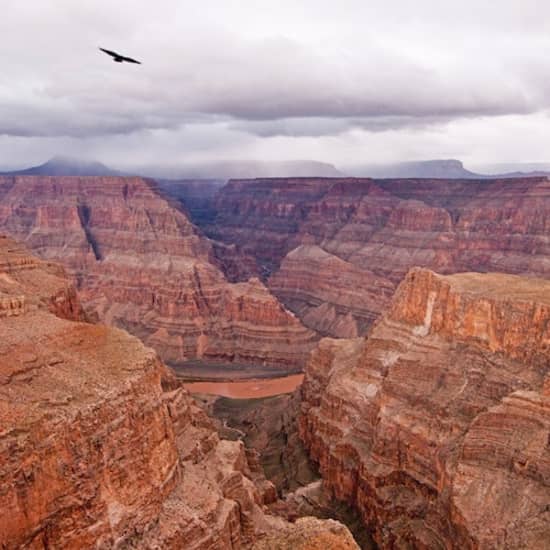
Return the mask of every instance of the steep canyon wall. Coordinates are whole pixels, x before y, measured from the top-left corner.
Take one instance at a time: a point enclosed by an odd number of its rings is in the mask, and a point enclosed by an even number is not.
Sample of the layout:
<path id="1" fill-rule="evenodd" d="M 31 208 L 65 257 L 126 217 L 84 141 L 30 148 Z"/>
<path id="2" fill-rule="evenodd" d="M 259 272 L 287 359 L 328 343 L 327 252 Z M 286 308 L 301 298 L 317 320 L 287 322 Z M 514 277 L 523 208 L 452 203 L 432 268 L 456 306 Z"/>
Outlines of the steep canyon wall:
<path id="1" fill-rule="evenodd" d="M 4 549 L 90 548 L 215 550 L 224 548 L 241 549 L 269 547 L 315 549 L 320 540 L 331 541 L 336 549 L 358 549 L 346 528 L 336 522 L 319 522 L 308 518 L 295 526 L 267 513 L 265 505 L 276 498 L 274 487 L 264 477 L 254 458 L 241 442 L 221 440 L 211 422 L 150 348 L 120 329 L 83 322 L 77 294 L 59 265 L 30 256 L 24 248 L 4 236 L 0 237 L 0 511 L 0 546 Z"/>
<path id="2" fill-rule="evenodd" d="M 318 461 L 325 485 L 337 497 L 357 507 L 381 548 L 548 548 L 550 533 L 550 281 L 508 275 L 467 273 L 445 276 L 418 268 L 411 270 L 399 288 L 387 313 L 375 324 L 369 337 L 344 340 L 323 339 L 309 361 L 302 391 L 301 436 L 312 458 Z"/>
<path id="3" fill-rule="evenodd" d="M 109 177 L 60 177 L 18 176 L 0 178 L 0 230 L 23 242 L 44 259 L 55 259 L 64 263 L 77 285 L 86 310 L 104 322 L 126 329 L 157 349 L 164 360 L 175 363 L 197 358 L 212 361 L 274 365 L 296 370 L 303 366 L 307 354 L 314 344 L 315 336 L 293 314 L 286 310 L 257 278 L 234 284 L 229 283 L 221 269 L 213 243 L 199 233 L 184 213 L 160 195 L 153 182 L 139 178 Z"/>
<path id="4" fill-rule="evenodd" d="M 543 177 L 497 180 L 447 180 L 316 178 L 233 180 L 219 191 L 213 203 L 209 222 L 202 226 L 209 236 L 241 248 L 241 253 L 255 257 L 270 289 L 311 328 L 322 334 L 339 337 L 361 336 L 389 304 L 396 287 L 411 267 L 422 266 L 446 274 L 465 271 L 500 272 L 550 278 L 550 180 Z"/>

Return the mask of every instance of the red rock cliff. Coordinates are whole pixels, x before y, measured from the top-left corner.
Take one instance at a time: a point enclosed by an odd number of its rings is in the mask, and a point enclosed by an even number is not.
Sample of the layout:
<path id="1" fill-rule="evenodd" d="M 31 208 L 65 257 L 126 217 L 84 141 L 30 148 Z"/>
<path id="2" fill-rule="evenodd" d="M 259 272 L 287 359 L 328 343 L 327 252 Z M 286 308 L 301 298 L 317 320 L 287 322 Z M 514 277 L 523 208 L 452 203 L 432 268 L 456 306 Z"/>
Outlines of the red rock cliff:
<path id="1" fill-rule="evenodd" d="M 60 317 L 75 320 L 85 320 L 85 316 L 74 287 L 67 279 L 65 272 L 61 266 L 55 263 L 42 261 L 35 257 L 31 256 L 23 246 L 4 235 L 0 235 L 0 318 L 19 315 L 39 309 L 46 309 Z"/>
<path id="2" fill-rule="evenodd" d="M 216 217 L 204 224 L 206 232 L 215 238 L 241 246 L 244 252 L 253 256 L 271 273 L 268 283 L 269 288 L 310 327 L 323 334 L 351 337 L 364 334 L 367 328 L 389 304 L 394 290 L 411 267 L 422 266 L 444 273 L 467 271 L 494 271 L 550 278 L 550 179 L 538 178 L 495 180 L 384 180 L 343 178 L 325 179 L 310 178 L 239 180 L 232 181 L 218 193 L 215 203 Z"/>
<path id="3" fill-rule="evenodd" d="M 303 413 L 300 419 L 300 434 L 311 455 L 319 464 L 326 488 L 358 509 L 381 548 L 548 548 L 550 533 L 550 281 L 499 274 L 463 274 L 441 276 L 424 269 L 412 269 L 400 286 L 388 313 L 376 323 L 368 339 L 322 340 L 309 362 L 302 391 Z"/>
<path id="4" fill-rule="evenodd" d="M 68 320 L 66 311 L 77 312 L 74 293 L 62 294 L 71 287 L 58 266 L 28 256 L 21 247 L 2 236 L 0 246 L 0 480 L 0 547 L 7 550 L 22 548 L 150 548 L 202 550 L 250 548 L 268 536 L 270 541 L 299 535 L 301 530 L 263 512 L 263 501 L 274 497 L 274 488 L 249 462 L 242 442 L 220 440 L 211 423 L 161 363 L 154 351 L 120 329 Z M 316 535 L 343 541 L 341 548 L 356 548 L 345 527 L 326 522 L 316 526 Z M 66 307 L 68 298 L 74 306 Z"/>
<path id="5" fill-rule="evenodd" d="M 62 261 L 76 281 L 86 310 L 104 322 L 125 328 L 156 348 L 164 359 L 173 363 L 199 358 L 300 368 L 313 344 L 314 336 L 293 314 L 284 309 L 259 280 L 253 280 L 235 285 L 229 283 L 217 266 L 211 242 L 199 234 L 186 216 L 158 194 L 152 183 L 141 178 L 101 177 L 0 177 L 0 228 L 23 242 L 44 258 Z"/>

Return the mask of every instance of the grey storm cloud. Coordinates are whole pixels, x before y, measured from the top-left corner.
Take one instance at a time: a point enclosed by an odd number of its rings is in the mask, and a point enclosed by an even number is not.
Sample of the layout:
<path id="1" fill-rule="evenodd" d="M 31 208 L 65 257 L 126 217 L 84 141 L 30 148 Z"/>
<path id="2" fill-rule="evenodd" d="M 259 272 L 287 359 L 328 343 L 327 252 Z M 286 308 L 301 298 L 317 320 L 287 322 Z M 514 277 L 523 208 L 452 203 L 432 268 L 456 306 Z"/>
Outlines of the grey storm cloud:
<path id="1" fill-rule="evenodd" d="M 438 115 L 430 116 L 383 115 L 364 117 L 324 117 L 310 117 L 280 118 L 273 120 L 244 120 L 233 122 L 228 126 L 232 129 L 265 138 L 278 136 L 299 137 L 334 136 L 343 134 L 351 130 L 365 130 L 369 132 L 382 132 L 407 128 L 414 129 L 420 129 L 435 125 L 447 123 L 452 120 L 452 116 L 442 116 Z"/>
<path id="2" fill-rule="evenodd" d="M 214 150 L 217 135 L 246 134 L 258 139 L 344 136 L 352 132 L 379 133 L 416 131 L 471 120 L 518 116 L 545 116 L 550 106 L 550 65 L 547 60 L 550 43 L 550 3 L 535 0 L 465 1 L 457 5 L 431 0 L 385 2 L 381 1 L 345 0 L 337 4 L 322 0 L 282 1 L 275 3 L 227 0 L 196 2 L 172 0 L 144 1 L 122 0 L 114 4 L 105 0 L 45 0 L 35 3 L 5 0 L 0 27 L 4 42 L 0 55 L 0 135 L 16 138 L 66 138 L 82 140 L 167 131 L 181 137 L 194 128 L 209 126 Z M 98 50 L 98 46 L 111 48 L 144 61 L 142 66 L 117 65 Z M 263 145 L 247 140 L 252 155 Z"/>

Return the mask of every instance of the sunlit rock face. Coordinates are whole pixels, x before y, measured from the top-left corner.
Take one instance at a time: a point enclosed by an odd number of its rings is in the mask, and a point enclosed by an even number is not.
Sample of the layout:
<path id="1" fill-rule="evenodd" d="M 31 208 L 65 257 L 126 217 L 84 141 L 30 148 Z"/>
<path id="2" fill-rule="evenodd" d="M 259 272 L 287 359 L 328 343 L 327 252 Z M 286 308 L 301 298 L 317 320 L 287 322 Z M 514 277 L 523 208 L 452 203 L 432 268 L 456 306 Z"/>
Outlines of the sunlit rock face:
<path id="1" fill-rule="evenodd" d="M 322 334 L 337 337 L 363 335 L 389 304 L 396 287 L 411 267 L 421 266 L 446 274 L 465 271 L 494 272 L 550 277 L 550 181 L 544 177 L 480 180 L 304 178 L 233 180 L 220 190 L 213 200 L 209 217 L 200 224 L 209 236 L 239 247 L 241 252 L 256 259 L 269 287 L 306 325 Z"/>
<path id="2" fill-rule="evenodd" d="M 293 314 L 286 310 L 257 278 L 231 285 L 224 275 L 213 244 L 199 233 L 184 213 L 160 195 L 153 182 L 134 177 L 60 177 L 18 176 L 0 178 L 0 229 L 20 240 L 43 258 L 62 261 L 77 284 L 86 312 L 108 324 L 124 328 L 158 350 L 164 360 L 174 363 L 195 359 L 277 366 L 299 370 L 316 338 Z"/>
<path id="3" fill-rule="evenodd" d="M 467 273 L 445 276 L 419 268 L 411 270 L 399 287 L 387 313 L 376 322 L 368 339 L 322 340 L 310 359 L 302 392 L 301 436 L 312 458 L 318 462 L 325 485 L 338 498 L 356 506 L 380 547 L 457 548 L 545 548 L 550 538 L 550 443 L 550 281 L 502 274 Z"/>

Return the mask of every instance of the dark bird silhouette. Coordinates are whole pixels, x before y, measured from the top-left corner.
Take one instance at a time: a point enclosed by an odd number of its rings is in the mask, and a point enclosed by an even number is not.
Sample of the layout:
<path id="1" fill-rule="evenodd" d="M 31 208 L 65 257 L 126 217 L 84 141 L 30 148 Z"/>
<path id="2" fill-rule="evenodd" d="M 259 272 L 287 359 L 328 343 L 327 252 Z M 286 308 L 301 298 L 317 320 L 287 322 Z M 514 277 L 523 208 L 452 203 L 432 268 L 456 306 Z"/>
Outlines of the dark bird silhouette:
<path id="1" fill-rule="evenodd" d="M 113 61 L 119 63 L 126 62 L 130 63 L 141 64 L 141 62 L 129 57 L 124 56 L 113 51 L 105 49 L 100 47 L 99 49 L 113 58 Z"/>

